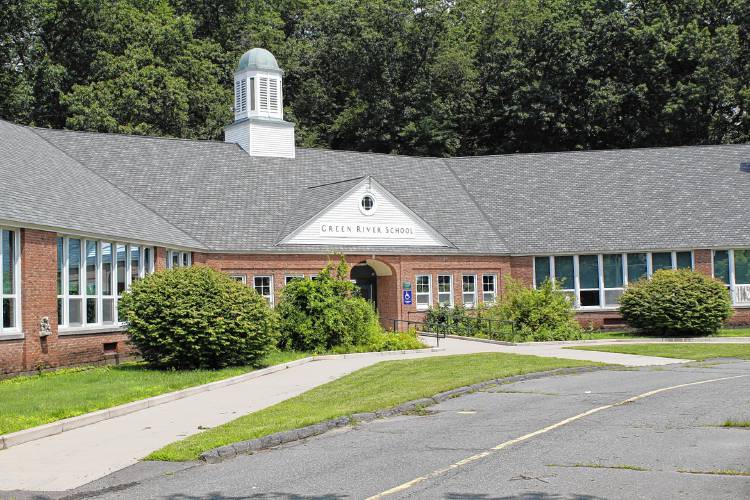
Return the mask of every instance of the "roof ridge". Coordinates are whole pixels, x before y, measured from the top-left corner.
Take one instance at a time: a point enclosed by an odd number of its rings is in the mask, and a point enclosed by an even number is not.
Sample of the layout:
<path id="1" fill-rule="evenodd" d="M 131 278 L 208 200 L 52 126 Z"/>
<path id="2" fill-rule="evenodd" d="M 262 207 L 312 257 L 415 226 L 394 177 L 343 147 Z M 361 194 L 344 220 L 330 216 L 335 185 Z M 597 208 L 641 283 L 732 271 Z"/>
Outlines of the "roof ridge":
<path id="1" fill-rule="evenodd" d="M 141 202 L 109 180 L 90 168 L 81 161 L 51 142 L 46 138 L 36 132 L 36 127 L 30 127 L 24 126 L 43 141 L 68 158 L 111 186 L 126 197 L 153 214 L 171 227 L 188 237 L 190 239 L 197 242 L 205 248 L 201 249 L 209 250 L 210 246 L 198 238 L 188 233 L 168 220 L 163 216 Z"/>
<path id="2" fill-rule="evenodd" d="M 365 178 L 367 176 L 357 176 L 359 177 L 354 177 L 347 179 L 326 183 L 320 184 L 318 185 L 308 186 L 304 189 L 313 189 L 323 187 L 331 186 L 345 183 L 357 180 L 361 180 Z"/>
<path id="3" fill-rule="evenodd" d="M 625 152 L 635 152 L 646 151 L 707 148 L 716 148 L 734 146 L 750 146 L 750 142 L 741 142 L 743 143 L 720 144 L 705 144 L 691 145 L 669 146 L 653 146 L 622 148 L 589 149 L 579 150 L 563 150 L 543 152 L 528 152 L 524 153 L 520 152 L 483 155 L 475 155 L 459 156 L 439 158 L 443 160 L 466 160 L 500 158 L 522 156 L 564 155 L 600 153 Z"/>
<path id="4" fill-rule="evenodd" d="M 506 252 L 510 252 L 510 247 L 507 241 L 501 234 L 498 228 L 493 224 L 488 215 L 467 188 L 462 179 L 457 175 L 453 169 L 445 159 L 441 159 L 443 163 L 456 180 L 458 184 L 474 205 L 492 230 L 494 231 L 498 238 L 502 243 Z"/>

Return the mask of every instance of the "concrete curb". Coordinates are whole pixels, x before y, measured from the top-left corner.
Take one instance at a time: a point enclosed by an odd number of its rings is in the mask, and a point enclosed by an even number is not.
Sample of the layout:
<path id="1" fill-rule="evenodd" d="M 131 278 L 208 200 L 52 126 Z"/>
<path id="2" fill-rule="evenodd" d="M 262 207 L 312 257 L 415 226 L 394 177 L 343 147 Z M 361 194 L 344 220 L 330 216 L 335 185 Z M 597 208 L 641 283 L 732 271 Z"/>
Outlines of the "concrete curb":
<path id="1" fill-rule="evenodd" d="M 433 347 L 422 349 L 333 355 L 311 356 L 253 371 L 248 373 L 209 383 L 159 395 L 109 408 L 88 413 L 11 433 L 0 435 L 0 450 L 35 440 L 51 436 L 96 423 L 160 405 L 197 394 L 214 390 L 264 376 L 293 367 L 315 361 L 341 358 L 378 355 L 385 356 L 414 353 L 439 352 L 446 349 Z"/>
<path id="2" fill-rule="evenodd" d="M 474 337 L 470 337 L 454 335 L 445 335 L 445 338 L 508 346 L 534 346 L 538 345 L 563 346 L 588 345 L 603 345 L 621 343 L 728 343 L 750 343 L 750 337 L 644 337 L 621 339 L 589 339 L 562 341 L 554 341 L 522 342 L 518 343 Z"/>
<path id="3" fill-rule="evenodd" d="M 342 427 L 360 422 L 367 422 L 380 418 L 387 418 L 407 413 L 492 386 L 527 380 L 542 378 L 550 376 L 582 373 L 607 369 L 608 367 L 593 367 L 565 368 L 495 379 L 453 389 L 439 393 L 431 397 L 414 400 L 386 409 L 363 413 L 356 413 L 349 416 L 344 416 L 292 430 L 284 431 L 253 439 L 230 444 L 206 451 L 199 456 L 200 461 L 212 464 L 219 463 L 229 459 L 267 449 L 291 442 L 298 441 L 322 434 L 332 429 Z"/>

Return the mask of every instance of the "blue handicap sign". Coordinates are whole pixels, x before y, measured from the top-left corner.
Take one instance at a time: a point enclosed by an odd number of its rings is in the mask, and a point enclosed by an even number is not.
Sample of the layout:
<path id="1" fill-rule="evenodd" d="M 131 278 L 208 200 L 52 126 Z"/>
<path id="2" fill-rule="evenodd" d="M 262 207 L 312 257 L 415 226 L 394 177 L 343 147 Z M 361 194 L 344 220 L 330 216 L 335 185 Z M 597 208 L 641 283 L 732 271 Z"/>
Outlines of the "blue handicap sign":
<path id="1" fill-rule="evenodd" d="M 412 303 L 412 291 L 410 290 L 403 290 L 403 304 L 406 305 L 411 305 Z"/>

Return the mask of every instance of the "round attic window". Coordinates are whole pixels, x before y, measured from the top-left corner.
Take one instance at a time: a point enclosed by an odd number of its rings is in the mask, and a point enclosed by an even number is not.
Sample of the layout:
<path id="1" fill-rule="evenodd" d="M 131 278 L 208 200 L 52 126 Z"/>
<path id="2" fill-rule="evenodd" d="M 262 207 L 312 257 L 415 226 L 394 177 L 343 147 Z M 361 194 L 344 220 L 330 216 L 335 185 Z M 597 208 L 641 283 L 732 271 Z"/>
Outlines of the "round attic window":
<path id="1" fill-rule="evenodd" d="M 375 198 L 370 194 L 366 194 L 361 198 L 360 207 L 360 211 L 365 215 L 371 215 L 374 213 L 376 206 Z"/>

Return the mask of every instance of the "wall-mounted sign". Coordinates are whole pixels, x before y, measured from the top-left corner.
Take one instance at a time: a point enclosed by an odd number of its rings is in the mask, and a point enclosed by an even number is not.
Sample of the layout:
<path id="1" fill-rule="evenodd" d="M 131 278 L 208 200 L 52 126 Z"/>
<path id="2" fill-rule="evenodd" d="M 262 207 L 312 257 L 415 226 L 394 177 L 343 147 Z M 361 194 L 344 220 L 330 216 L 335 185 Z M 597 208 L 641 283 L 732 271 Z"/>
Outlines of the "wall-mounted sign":
<path id="1" fill-rule="evenodd" d="M 406 305 L 412 305 L 412 291 L 410 290 L 403 290 L 403 304 Z"/>
<path id="2" fill-rule="evenodd" d="M 338 238 L 361 238 L 384 239 L 394 239 L 415 238 L 415 229 L 413 225 L 403 224 L 378 224 L 350 223 L 333 223 L 323 222 L 319 224 L 319 236 Z"/>
<path id="3" fill-rule="evenodd" d="M 411 290 L 412 286 L 411 287 L 411 282 L 407 281 L 404 281 L 402 285 L 402 288 L 405 290 Z"/>

